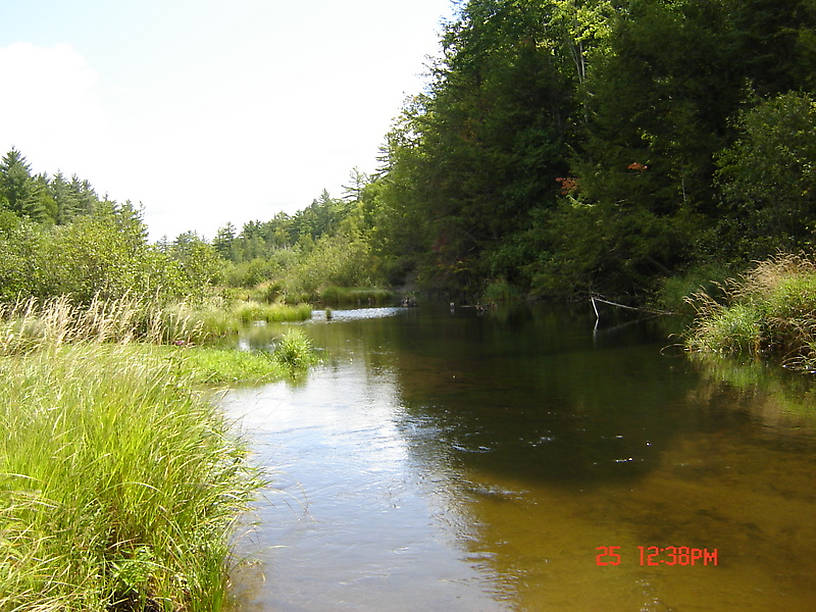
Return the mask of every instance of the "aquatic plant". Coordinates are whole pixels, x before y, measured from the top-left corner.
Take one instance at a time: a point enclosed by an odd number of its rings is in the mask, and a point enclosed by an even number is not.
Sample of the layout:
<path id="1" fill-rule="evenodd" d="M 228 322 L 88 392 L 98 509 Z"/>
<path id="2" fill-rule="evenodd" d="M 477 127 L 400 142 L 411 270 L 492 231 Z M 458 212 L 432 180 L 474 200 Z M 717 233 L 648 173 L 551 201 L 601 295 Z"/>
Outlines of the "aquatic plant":
<path id="1" fill-rule="evenodd" d="M 257 321 L 271 322 L 300 321 L 309 319 L 311 316 L 311 306 L 302 303 L 295 305 L 289 305 L 278 303 L 266 304 L 253 301 L 239 302 L 232 310 L 233 315 L 244 324 L 248 324 Z"/>
<path id="2" fill-rule="evenodd" d="M 322 288 L 318 292 L 318 297 L 322 303 L 337 306 L 381 306 L 393 301 L 394 297 L 392 292 L 385 289 L 374 287 L 342 287 L 333 285 Z"/>
<path id="3" fill-rule="evenodd" d="M 293 372 L 303 369 L 314 363 L 316 359 L 310 339 L 306 335 L 301 329 L 293 329 L 286 332 L 276 345 L 274 353 L 274 358 L 280 363 L 286 366 Z"/>
<path id="4" fill-rule="evenodd" d="M 802 370 L 816 371 L 816 263 L 802 255 L 782 254 L 758 263 L 742 277 L 728 281 L 724 288 L 725 298 L 721 303 L 705 293 L 698 293 L 690 300 L 697 312 L 696 320 L 686 334 L 686 347 L 691 350 L 754 355 L 774 353 L 782 356 L 786 365 Z"/>

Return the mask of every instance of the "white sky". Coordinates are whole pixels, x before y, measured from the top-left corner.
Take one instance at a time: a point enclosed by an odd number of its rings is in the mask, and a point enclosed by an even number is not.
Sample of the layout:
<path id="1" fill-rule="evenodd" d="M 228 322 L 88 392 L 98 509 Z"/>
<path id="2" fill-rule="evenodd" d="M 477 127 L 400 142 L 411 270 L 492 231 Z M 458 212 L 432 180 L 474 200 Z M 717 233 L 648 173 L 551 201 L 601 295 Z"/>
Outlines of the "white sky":
<path id="1" fill-rule="evenodd" d="M 338 197 L 352 167 L 369 172 L 375 168 L 377 151 L 405 96 L 421 90 L 426 55 L 438 53 L 439 20 L 452 14 L 451 0 L 332 0 L 234 0 L 221 2 L 197 0 L 83 1 L 29 0 L 0 2 L 0 156 L 13 145 L 25 155 L 35 172 L 74 174 L 91 181 L 100 195 L 142 203 L 152 239 L 193 229 L 210 237 L 229 220 L 239 227 L 250 219 L 270 219 L 277 211 L 293 212 L 308 205 L 324 187 Z"/>

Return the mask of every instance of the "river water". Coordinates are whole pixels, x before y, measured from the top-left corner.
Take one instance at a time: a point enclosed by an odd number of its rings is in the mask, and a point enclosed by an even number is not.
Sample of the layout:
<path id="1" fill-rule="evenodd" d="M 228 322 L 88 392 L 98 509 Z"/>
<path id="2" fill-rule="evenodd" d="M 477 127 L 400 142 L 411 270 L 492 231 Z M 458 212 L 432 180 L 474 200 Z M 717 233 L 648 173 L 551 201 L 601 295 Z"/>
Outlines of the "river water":
<path id="1" fill-rule="evenodd" d="M 237 610 L 625 610 L 642 611 L 753 610 L 816 611 L 816 387 L 810 379 L 756 364 L 693 360 L 671 346 L 654 322 L 617 326 L 610 322 L 593 331 L 594 317 L 522 310 L 501 316 L 420 308 L 335 311 L 330 322 L 319 314 L 303 327 L 321 350 L 323 362 L 301 380 L 229 391 L 222 403 L 252 444 L 254 461 L 268 469 L 271 482 L 249 519 L 255 526 L 236 544 L 239 556 L 257 560 L 234 571 Z M 242 340 L 245 345 L 264 346 L 281 330 L 258 328 Z"/>

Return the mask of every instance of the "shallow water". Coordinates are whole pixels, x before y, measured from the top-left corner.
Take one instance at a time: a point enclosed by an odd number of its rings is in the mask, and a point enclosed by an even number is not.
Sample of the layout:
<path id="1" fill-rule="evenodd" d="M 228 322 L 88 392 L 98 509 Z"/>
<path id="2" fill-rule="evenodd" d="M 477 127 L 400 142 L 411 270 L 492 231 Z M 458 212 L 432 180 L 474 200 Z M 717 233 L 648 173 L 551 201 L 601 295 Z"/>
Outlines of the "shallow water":
<path id="1" fill-rule="evenodd" d="M 665 336 L 648 323 L 617 327 L 607 324 L 593 333 L 594 318 L 542 312 L 479 317 L 469 310 L 369 309 L 337 312 L 303 325 L 323 352 L 324 362 L 303 381 L 230 391 L 222 403 L 251 439 L 255 461 L 270 468 L 272 485 L 256 506 L 254 532 L 239 542 L 239 554 L 261 561 L 235 572 L 237 608 L 245 610 L 493 610 L 816 610 L 816 405 L 813 383 L 766 367 L 694 361 L 666 347 Z M 263 346 L 280 329 L 253 329 L 243 342 Z M 668 546 L 708 550 L 692 563 Z M 648 567 L 650 545 L 662 548 Z M 598 557 L 607 546 L 620 555 Z"/>

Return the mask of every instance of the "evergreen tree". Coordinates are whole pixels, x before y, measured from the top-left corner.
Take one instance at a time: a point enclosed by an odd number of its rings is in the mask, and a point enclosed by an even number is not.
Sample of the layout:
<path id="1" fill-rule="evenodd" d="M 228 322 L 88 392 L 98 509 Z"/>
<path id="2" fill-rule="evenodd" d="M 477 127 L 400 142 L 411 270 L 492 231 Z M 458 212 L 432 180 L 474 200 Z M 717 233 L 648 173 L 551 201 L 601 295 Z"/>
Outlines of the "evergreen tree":
<path id="1" fill-rule="evenodd" d="M 3 158 L 0 164 L 0 190 L 6 207 L 17 215 L 28 217 L 34 220 L 40 220 L 45 214 L 44 208 L 34 191 L 34 186 L 30 171 L 30 167 L 25 158 L 17 149 L 12 148 Z"/>

